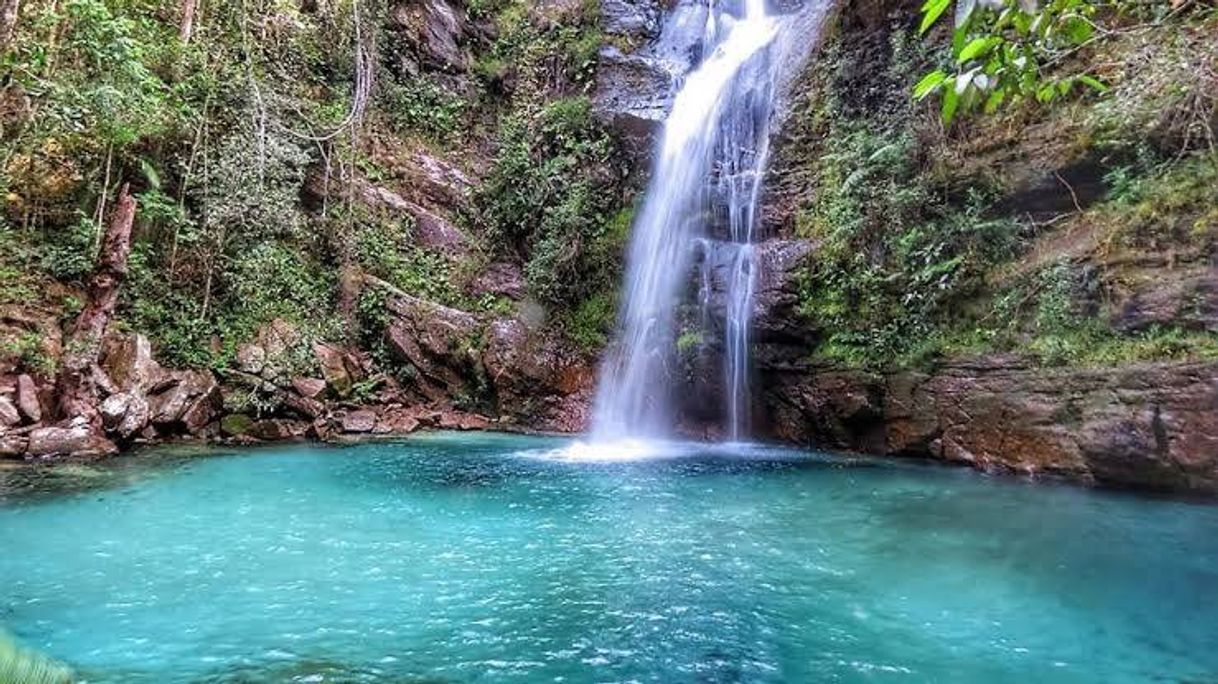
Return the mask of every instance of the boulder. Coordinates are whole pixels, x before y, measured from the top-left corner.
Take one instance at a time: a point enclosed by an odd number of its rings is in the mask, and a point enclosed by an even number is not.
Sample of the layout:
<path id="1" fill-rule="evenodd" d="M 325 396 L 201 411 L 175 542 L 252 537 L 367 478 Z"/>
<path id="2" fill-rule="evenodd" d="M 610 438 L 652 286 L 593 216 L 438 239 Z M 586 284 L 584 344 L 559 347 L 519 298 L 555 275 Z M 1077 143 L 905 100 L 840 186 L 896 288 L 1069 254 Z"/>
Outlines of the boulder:
<path id="1" fill-rule="evenodd" d="M 384 412 L 379 418 L 373 431 L 379 434 L 409 434 L 419 429 L 421 425 L 415 411 L 404 409 L 395 409 Z"/>
<path id="2" fill-rule="evenodd" d="M 326 411 L 325 405 L 321 402 L 317 400 L 285 392 L 282 396 L 282 402 L 283 406 L 306 418 L 313 419 L 319 418 L 325 415 Z"/>
<path id="3" fill-rule="evenodd" d="M 142 394 L 121 392 L 108 397 L 99 405 L 105 431 L 125 440 L 130 438 L 138 433 L 148 425 L 151 415 L 151 408 Z"/>
<path id="4" fill-rule="evenodd" d="M 452 72 L 466 71 L 472 60 L 463 45 L 467 27 L 464 15 L 458 12 L 445 0 L 418 0 L 410 2 L 397 2 L 390 6 L 390 26 L 397 31 L 402 41 L 413 49 L 417 65 L 408 65 L 404 67 L 407 72 L 420 66 L 424 68 Z"/>
<path id="5" fill-rule="evenodd" d="M 154 425 L 168 427 L 179 425 L 191 433 L 214 420 L 218 412 L 221 401 L 219 387 L 213 375 L 207 371 L 174 371 L 167 374 L 167 379 L 149 395 L 150 421 Z"/>
<path id="6" fill-rule="evenodd" d="M 526 283 L 522 269 L 518 264 L 510 262 L 494 262 L 489 265 L 473 278 L 468 289 L 471 295 L 477 296 L 486 294 L 505 297 L 517 301 L 523 300 L 527 292 Z"/>
<path id="7" fill-rule="evenodd" d="M 489 428 L 490 422 L 488 418 L 475 414 L 458 411 L 445 411 L 440 414 L 438 425 L 441 429 L 469 431 L 476 430 L 485 430 Z"/>
<path id="8" fill-rule="evenodd" d="M 264 441 L 284 441 L 304 438 L 310 427 L 309 423 L 301 421 L 286 419 L 265 419 L 251 423 L 242 435 Z"/>
<path id="9" fill-rule="evenodd" d="M 97 457 L 117 453 L 117 447 L 107 439 L 91 431 L 87 424 L 76 423 L 66 427 L 45 427 L 32 430 L 28 436 L 27 454 L 36 457 Z"/>
<path id="10" fill-rule="evenodd" d="M 7 396 L 0 395 L 0 431 L 20 424 L 22 418 L 17 408 Z"/>
<path id="11" fill-rule="evenodd" d="M 22 415 L 30 422 L 36 423 L 42 420 L 43 414 L 37 386 L 32 378 L 25 373 L 17 377 L 17 407 Z"/>
<path id="12" fill-rule="evenodd" d="M 304 398 L 311 399 L 316 399 L 322 395 L 326 388 L 326 382 L 324 379 L 307 377 L 298 377 L 292 379 L 291 384 L 295 392 Z"/>
<path id="13" fill-rule="evenodd" d="M 28 438 L 26 435 L 10 434 L 4 434 L 0 433 L 0 458 L 17 458 L 21 457 L 26 453 L 28 445 Z"/>
<path id="14" fill-rule="evenodd" d="M 1201 331 L 1218 332 L 1218 269 L 1207 265 L 1195 269 L 1192 275 L 1182 274 L 1165 279 L 1159 272 L 1150 272 L 1141 284 L 1123 297 L 1116 305 L 1112 321 L 1113 327 L 1123 331 L 1143 331 L 1153 327 L 1178 325 L 1182 327 Z"/>
<path id="15" fill-rule="evenodd" d="M 350 433 L 365 433 L 372 432 L 376 426 L 378 418 L 376 412 L 365 410 L 358 410 L 347 413 L 340 418 L 340 424 L 343 431 Z"/>
<path id="16" fill-rule="evenodd" d="M 349 396 L 356 383 L 364 379 L 365 375 L 365 365 L 357 353 L 336 346 L 323 343 L 315 343 L 313 346 L 314 354 L 327 384 L 340 398 Z"/>
<path id="17" fill-rule="evenodd" d="M 398 361 L 410 364 L 416 372 L 410 384 L 424 397 L 431 400 L 441 400 L 469 392 L 480 371 L 477 347 L 482 326 L 478 318 L 471 314 L 413 297 L 399 296 L 389 300 L 388 308 L 392 316 L 385 335 L 389 350 Z"/>
<path id="18" fill-rule="evenodd" d="M 107 336 L 103 341 L 99 356 L 99 366 L 104 371 L 112 386 L 112 390 L 118 392 L 146 392 L 164 380 L 164 370 L 153 358 L 150 341 L 142 335 L 136 334 L 129 335 L 113 334 Z"/>
<path id="19" fill-rule="evenodd" d="M 259 345 L 253 343 L 249 343 L 241 346 L 238 350 L 236 356 L 236 361 L 239 369 L 243 372 L 255 375 L 261 374 L 266 364 L 266 360 L 267 354 L 265 349 Z"/>
<path id="20" fill-rule="evenodd" d="M 581 354 L 564 347 L 548 335 L 531 334 L 528 326 L 520 319 L 498 319 L 487 325 L 482 361 L 487 381 L 493 390 L 496 406 L 502 419 L 526 424 L 537 429 L 560 432 L 580 431 L 587 428 L 595 383 L 595 370 Z"/>

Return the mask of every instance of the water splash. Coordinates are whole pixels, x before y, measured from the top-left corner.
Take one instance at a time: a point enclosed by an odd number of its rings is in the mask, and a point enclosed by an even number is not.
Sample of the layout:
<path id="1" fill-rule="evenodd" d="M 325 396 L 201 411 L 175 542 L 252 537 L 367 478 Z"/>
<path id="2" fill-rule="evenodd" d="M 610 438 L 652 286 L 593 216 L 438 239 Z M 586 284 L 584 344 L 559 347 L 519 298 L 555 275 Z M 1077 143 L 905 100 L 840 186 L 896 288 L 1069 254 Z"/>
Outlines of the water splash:
<path id="1" fill-rule="evenodd" d="M 780 54 L 797 43 L 804 54 L 815 37 L 796 35 L 806 25 L 807 13 L 772 13 L 765 0 L 746 0 L 742 8 L 723 6 L 712 0 L 703 33 L 704 59 L 678 90 L 664 129 L 645 202 L 633 232 L 618 336 L 603 365 L 594 411 L 593 442 L 609 442 L 627 439 L 662 439 L 671 433 L 674 420 L 670 396 L 678 301 L 688 280 L 692 250 L 712 251 L 705 239 L 709 226 L 722 224 L 733 253 L 729 268 L 723 337 L 727 431 L 733 440 L 747 436 L 750 415 L 749 358 L 750 332 L 757 267 L 754 250 L 756 209 L 769 149 L 769 131 L 782 72 Z M 704 269 L 700 297 L 704 323 L 708 318 L 710 277 Z"/>

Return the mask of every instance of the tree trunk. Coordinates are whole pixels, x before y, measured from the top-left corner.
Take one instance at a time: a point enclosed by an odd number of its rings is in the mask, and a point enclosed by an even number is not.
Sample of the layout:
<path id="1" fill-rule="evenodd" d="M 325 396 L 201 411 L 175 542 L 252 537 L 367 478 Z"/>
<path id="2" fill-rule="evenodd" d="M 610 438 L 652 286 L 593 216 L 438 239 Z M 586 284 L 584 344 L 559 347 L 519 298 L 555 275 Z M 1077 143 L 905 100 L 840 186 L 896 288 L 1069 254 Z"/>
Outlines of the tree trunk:
<path id="1" fill-rule="evenodd" d="M 0 53 L 7 51 L 15 35 L 19 15 L 20 5 L 20 0 L 0 0 Z"/>
<path id="2" fill-rule="evenodd" d="M 197 0 L 182 0 L 181 7 L 181 19 L 179 36 L 182 44 L 188 44 L 192 36 L 197 4 Z"/>
<path id="3" fill-rule="evenodd" d="M 96 265 L 89 282 L 86 303 L 69 333 L 58 382 L 59 396 L 59 416 L 65 420 L 83 416 L 97 430 L 101 430 L 97 391 L 94 381 L 94 372 L 98 359 L 100 344 L 114 311 L 121 286 L 126 276 L 131 243 L 131 235 L 137 201 L 128 193 L 128 184 L 123 184 L 102 240 Z"/>

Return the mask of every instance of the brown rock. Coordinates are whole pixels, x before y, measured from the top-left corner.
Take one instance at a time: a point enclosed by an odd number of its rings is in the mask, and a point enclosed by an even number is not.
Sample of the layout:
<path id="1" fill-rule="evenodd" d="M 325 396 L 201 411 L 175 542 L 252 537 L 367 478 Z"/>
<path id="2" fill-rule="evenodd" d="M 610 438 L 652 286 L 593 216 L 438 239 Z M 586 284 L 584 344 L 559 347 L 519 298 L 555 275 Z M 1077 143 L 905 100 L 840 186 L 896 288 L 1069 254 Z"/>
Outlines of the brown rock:
<path id="1" fill-rule="evenodd" d="M 261 374 L 266 364 L 267 351 L 259 345 L 251 343 L 242 346 L 237 350 L 236 359 L 239 369 L 244 372 L 255 375 Z"/>
<path id="2" fill-rule="evenodd" d="M 42 420 L 42 411 L 38 393 L 38 389 L 32 378 L 26 374 L 21 374 L 17 380 L 17 406 L 20 412 L 28 421 L 36 423 Z"/>
<path id="3" fill-rule="evenodd" d="M 505 297 L 518 301 L 522 300 L 526 294 L 526 284 L 521 267 L 517 264 L 509 262 L 497 262 L 490 264 L 471 281 L 468 291 L 475 296 L 486 294 Z"/>
<path id="4" fill-rule="evenodd" d="M 438 425 L 441 429 L 450 430 L 460 430 L 464 431 L 477 430 L 484 430 L 489 428 L 491 422 L 486 417 L 474 414 L 458 411 L 445 411 L 440 413 Z"/>
<path id="5" fill-rule="evenodd" d="M 27 449 L 28 443 L 28 437 L 24 435 L 10 434 L 0 434 L 0 458 L 11 458 L 20 457 L 24 455 Z"/>
<path id="6" fill-rule="evenodd" d="M 366 410 L 358 410 L 346 414 L 341 417 L 340 422 L 343 431 L 350 433 L 365 433 L 372 432 L 377 423 L 377 416 L 375 412 Z"/>
<path id="7" fill-rule="evenodd" d="M 283 419 L 266 419 L 253 422 L 245 431 L 243 435 L 264 441 L 284 441 L 303 438 L 309 429 L 309 424 L 302 421 Z"/>
<path id="8" fill-rule="evenodd" d="M 411 384 L 421 395 L 431 400 L 441 400 L 461 394 L 469 394 L 480 369 L 476 345 L 481 326 L 477 318 L 471 314 L 413 297 L 395 297 L 387 304 L 393 317 L 386 329 L 386 341 L 392 354 L 400 361 L 408 363 L 416 370 Z"/>
<path id="9" fill-rule="evenodd" d="M 67 427 L 46 427 L 35 429 L 29 433 L 27 451 L 29 455 L 39 457 L 69 456 L 74 457 L 93 457 L 109 455 L 117 452 L 117 447 L 111 442 L 103 437 L 92 432 L 87 425 L 77 424 Z"/>
<path id="10" fill-rule="evenodd" d="M 18 425 L 21 421 L 21 416 L 17 408 L 7 396 L 0 395 L 0 431 L 13 426 Z"/>
<path id="11" fill-rule="evenodd" d="M 148 403 L 142 395 L 131 393 L 119 393 L 110 396 L 102 402 L 99 409 L 102 417 L 104 427 L 106 431 L 116 435 L 122 439 L 129 439 L 147 426 L 151 416 L 151 410 Z"/>
<path id="12" fill-rule="evenodd" d="M 282 402 L 284 406 L 309 419 L 315 419 L 324 415 L 326 411 L 325 405 L 314 399 L 297 395 L 290 393 L 285 393 L 282 397 Z"/>
<path id="13" fill-rule="evenodd" d="M 317 342 L 313 347 L 316 358 L 320 366 L 326 382 L 340 398 L 349 396 L 355 384 L 363 379 L 365 370 L 361 361 L 356 354 L 332 345 Z"/>
<path id="14" fill-rule="evenodd" d="M 152 390 L 156 392 L 149 395 L 150 421 L 153 425 L 170 427 L 180 426 L 193 433 L 218 418 L 220 403 L 219 384 L 209 371 L 179 370 L 167 373 L 167 381 Z"/>
<path id="15" fill-rule="evenodd" d="M 398 30 L 405 43 L 414 47 L 416 57 L 421 65 L 427 68 L 453 72 L 465 71 L 469 67 L 470 57 L 463 45 L 466 26 L 464 15 L 458 12 L 444 0 L 423 0 L 419 2 L 398 2 L 392 5 L 390 11 L 391 25 Z"/>
<path id="16" fill-rule="evenodd" d="M 309 399 L 316 399 L 326 390 L 326 381 L 318 378 L 300 377 L 296 377 L 291 382 L 293 389 L 302 397 Z"/>
<path id="17" fill-rule="evenodd" d="M 164 370 L 153 358 L 150 343 L 146 337 L 137 334 L 129 335 L 112 334 L 104 338 L 99 358 L 99 365 L 111 382 L 113 391 L 121 392 L 146 391 L 164 380 Z"/>
<path id="18" fill-rule="evenodd" d="M 414 412 L 406 410 L 396 410 L 387 412 L 380 417 L 373 432 L 381 434 L 408 434 L 418 430 L 421 424 Z"/>
<path id="19" fill-rule="evenodd" d="M 763 381 L 772 434 L 790 439 L 884 454 L 939 458 L 989 470 L 1053 474 L 1078 480 L 1133 487 L 1218 492 L 1218 365 L 1211 363 L 1156 363 L 1105 369 L 1034 369 L 1005 358 L 991 357 L 970 363 L 947 366 L 930 375 L 897 374 L 886 377 L 794 367 L 765 373 Z"/>

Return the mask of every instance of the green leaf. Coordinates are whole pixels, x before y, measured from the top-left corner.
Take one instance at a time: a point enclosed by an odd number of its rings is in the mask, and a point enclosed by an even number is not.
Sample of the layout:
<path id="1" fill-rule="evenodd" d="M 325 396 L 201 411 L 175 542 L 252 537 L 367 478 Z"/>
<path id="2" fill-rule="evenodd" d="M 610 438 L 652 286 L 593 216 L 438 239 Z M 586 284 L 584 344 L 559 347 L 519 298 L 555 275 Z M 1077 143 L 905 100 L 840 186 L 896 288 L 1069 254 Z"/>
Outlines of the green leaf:
<path id="1" fill-rule="evenodd" d="M 992 113 L 997 110 L 1005 99 L 1006 91 L 1002 88 L 997 88 L 991 92 L 983 107 L 983 111 L 988 114 Z"/>
<path id="2" fill-rule="evenodd" d="M 1094 32 L 1093 28 L 1090 22 L 1078 15 L 1064 18 L 1062 29 L 1069 40 L 1075 44 L 1080 44 L 1091 38 Z"/>
<path id="3" fill-rule="evenodd" d="M 1095 78 L 1088 75 L 1078 75 L 1078 80 L 1084 84 L 1099 92 L 1106 92 L 1109 88 L 1108 86 Z"/>
<path id="4" fill-rule="evenodd" d="M 916 99 L 921 100 L 942 85 L 948 76 L 943 70 L 935 70 L 922 78 L 915 86 L 913 90 L 913 95 Z"/>
<path id="5" fill-rule="evenodd" d="M 981 37 L 972 40 L 961 50 L 957 58 L 957 63 L 962 64 L 970 60 L 975 59 L 983 55 L 993 47 L 998 39 L 990 37 Z"/>
<path id="6" fill-rule="evenodd" d="M 153 165 L 145 159 L 140 158 L 139 164 L 141 171 L 152 188 L 160 190 L 161 186 L 161 179 L 159 174 Z"/>
<path id="7" fill-rule="evenodd" d="M 923 7 L 923 18 L 919 30 L 920 33 L 924 33 L 941 17 L 943 13 L 950 4 L 950 0 L 928 0 Z"/>
<path id="8" fill-rule="evenodd" d="M 954 117 L 958 108 L 960 101 L 959 95 L 955 87 L 950 87 L 945 90 L 942 104 L 941 115 L 941 119 L 945 125 L 950 124 Z"/>

